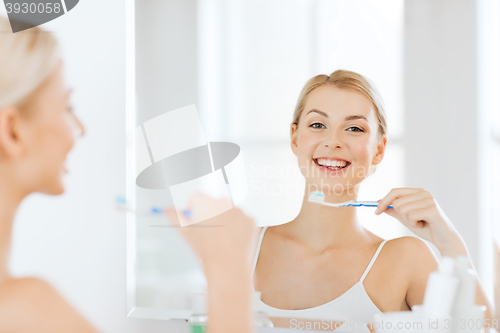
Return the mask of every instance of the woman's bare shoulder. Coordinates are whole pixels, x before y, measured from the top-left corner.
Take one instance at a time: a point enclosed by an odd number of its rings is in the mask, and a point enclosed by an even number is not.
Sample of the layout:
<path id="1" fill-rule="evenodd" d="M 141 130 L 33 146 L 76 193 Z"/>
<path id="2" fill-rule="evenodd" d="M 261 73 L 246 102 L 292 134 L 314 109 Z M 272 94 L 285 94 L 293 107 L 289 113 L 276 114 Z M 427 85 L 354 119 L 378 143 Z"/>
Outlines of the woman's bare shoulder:
<path id="1" fill-rule="evenodd" d="M 385 245 L 387 256 L 392 262 L 397 262 L 401 269 L 408 278 L 408 284 L 409 288 L 417 284 L 421 285 L 426 283 L 429 273 L 438 269 L 438 260 L 428 243 L 419 237 L 409 236 L 404 236 L 388 240 Z"/>
<path id="2" fill-rule="evenodd" d="M 33 277 L 26 277 L 28 278 L 9 279 L 0 284 L 0 308 L 10 305 L 24 302 L 30 299 L 37 300 L 46 299 L 55 296 L 57 293 L 53 287 L 48 283 L 41 279 Z"/>
<path id="3" fill-rule="evenodd" d="M 63 298 L 52 285 L 42 279 L 31 277 L 18 279 L 10 279 L 0 284 L 0 313 L 10 315 L 0 316 L 0 331 L 31 332 L 61 332 L 65 331 L 78 332 L 98 332 L 71 307 Z"/>
<path id="4" fill-rule="evenodd" d="M 384 247 L 386 247 L 386 252 L 395 256 L 400 256 L 406 259 L 410 259 L 413 264 L 419 263 L 424 264 L 428 264 L 429 266 L 433 266 L 437 263 L 437 259 L 428 243 L 422 239 L 418 237 L 410 236 L 401 236 L 387 241 Z"/>

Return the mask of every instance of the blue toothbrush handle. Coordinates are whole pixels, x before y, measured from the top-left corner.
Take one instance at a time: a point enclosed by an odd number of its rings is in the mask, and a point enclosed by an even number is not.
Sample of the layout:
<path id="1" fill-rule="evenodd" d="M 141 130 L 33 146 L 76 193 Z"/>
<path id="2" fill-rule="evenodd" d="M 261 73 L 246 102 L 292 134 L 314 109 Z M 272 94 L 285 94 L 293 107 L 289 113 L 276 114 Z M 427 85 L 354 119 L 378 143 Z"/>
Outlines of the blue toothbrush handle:
<path id="1" fill-rule="evenodd" d="M 378 205 L 378 201 L 355 201 L 354 203 L 347 205 L 349 206 L 358 207 L 362 206 L 369 207 L 377 207 Z M 388 208 L 393 208 L 393 206 L 391 205 L 389 205 Z"/>
<path id="2" fill-rule="evenodd" d="M 151 213 L 156 214 L 162 214 L 164 213 L 164 209 L 162 208 L 153 207 L 151 210 Z M 188 219 L 190 219 L 192 214 L 191 210 L 185 210 L 181 211 Z"/>
<path id="3" fill-rule="evenodd" d="M 192 211 L 190 210 L 183 210 L 182 213 L 189 219 L 190 219 L 192 215 Z"/>
<path id="4" fill-rule="evenodd" d="M 115 199 L 119 209 L 122 209 L 132 213 L 139 214 L 135 210 L 131 208 L 127 205 L 127 201 L 125 197 L 123 196 L 117 196 Z M 153 207 L 148 211 L 150 212 L 143 212 L 139 213 L 140 215 L 145 214 L 161 215 L 164 214 L 165 210 L 164 208 L 157 207 Z M 189 219 L 191 218 L 192 214 L 191 210 L 183 210 L 182 213 Z"/>

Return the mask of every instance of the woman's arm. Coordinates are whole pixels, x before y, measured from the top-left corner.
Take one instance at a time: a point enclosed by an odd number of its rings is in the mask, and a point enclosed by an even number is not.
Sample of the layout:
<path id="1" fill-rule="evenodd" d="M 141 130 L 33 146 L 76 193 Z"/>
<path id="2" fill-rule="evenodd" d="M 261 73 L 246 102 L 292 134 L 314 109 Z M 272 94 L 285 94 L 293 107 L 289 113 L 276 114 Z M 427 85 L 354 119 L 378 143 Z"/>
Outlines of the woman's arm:
<path id="1" fill-rule="evenodd" d="M 197 223 L 191 229 L 188 218 L 182 215 L 178 216 L 174 209 L 166 210 L 172 223 L 179 226 L 177 229 L 190 245 L 203 262 L 204 271 L 207 279 L 208 295 L 208 333 L 249 333 L 253 332 L 252 292 L 251 265 L 254 254 L 253 249 L 258 237 L 254 221 L 237 208 L 233 208 L 221 214 L 216 214 L 228 205 L 227 199 L 221 199 L 217 200 L 202 194 L 196 194 L 190 201 L 189 208 L 192 213 L 193 219 L 201 213 L 214 217 Z M 188 227 L 179 227 L 186 224 Z"/>
<path id="2" fill-rule="evenodd" d="M 394 188 L 384 198 L 380 200 L 375 214 L 386 213 L 398 220 L 418 236 L 434 244 L 443 256 L 455 257 L 459 255 L 466 255 L 469 259 L 469 266 L 475 271 L 471 261 L 465 244 L 458 232 L 440 207 L 435 199 L 430 192 L 420 188 Z M 491 325 L 492 317 L 491 306 L 488 301 L 478 279 L 476 273 L 476 304 L 482 305 L 486 305 L 485 320 L 486 325 Z M 414 288 L 410 296 L 410 302 L 414 302 L 418 301 L 419 297 L 423 297 L 423 291 L 421 287 Z M 422 249 L 424 257 L 429 255 L 430 248 Z M 414 280 L 412 283 L 417 284 L 422 283 Z M 387 209 L 392 203 L 393 209 Z M 419 281 L 424 278 L 420 275 Z"/>
<path id="3" fill-rule="evenodd" d="M 248 333 L 254 332 L 253 321 L 252 296 L 253 289 L 249 269 L 242 258 L 227 259 L 219 260 L 208 264 L 205 270 L 208 288 L 208 314 L 209 318 L 208 329 L 208 333 L 231 333 L 235 332 Z"/>

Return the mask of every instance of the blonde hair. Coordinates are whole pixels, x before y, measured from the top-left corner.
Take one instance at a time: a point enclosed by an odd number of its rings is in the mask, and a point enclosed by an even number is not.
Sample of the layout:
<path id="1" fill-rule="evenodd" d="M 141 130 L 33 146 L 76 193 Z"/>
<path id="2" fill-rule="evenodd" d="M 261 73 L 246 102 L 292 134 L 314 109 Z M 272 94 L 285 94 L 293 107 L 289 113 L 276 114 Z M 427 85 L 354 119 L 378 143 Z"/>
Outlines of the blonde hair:
<path id="1" fill-rule="evenodd" d="M 300 93 L 293 115 L 292 125 L 295 124 L 299 127 L 299 120 L 309 95 L 313 90 L 326 85 L 330 85 L 342 89 L 348 89 L 360 92 L 371 101 L 375 109 L 378 121 L 378 129 L 379 139 L 383 134 L 387 134 L 387 122 L 384 102 L 380 93 L 375 85 L 371 80 L 364 76 L 355 72 L 348 71 L 343 69 L 339 69 L 332 73 L 330 76 L 322 74 L 309 79 Z M 378 165 L 371 165 L 368 175 L 373 174 L 377 169 Z"/>
<path id="2" fill-rule="evenodd" d="M 7 18 L 0 16 L 0 110 L 10 106 L 20 106 L 29 100 L 32 94 L 39 88 L 55 69 L 60 59 L 60 51 L 58 43 L 55 37 L 50 33 L 40 28 L 36 27 L 17 33 L 12 33 L 11 27 Z"/>
<path id="3" fill-rule="evenodd" d="M 382 98 L 374 83 L 366 77 L 358 73 L 346 70 L 337 70 L 329 76 L 324 74 L 315 76 L 307 81 L 300 94 L 295 108 L 291 125 L 296 124 L 298 127 L 300 117 L 304 109 L 307 100 L 311 92 L 318 88 L 326 85 L 330 85 L 342 89 L 350 89 L 361 93 L 371 101 L 375 108 L 375 110 L 379 124 L 378 129 L 379 139 L 383 134 L 387 134 L 387 126 L 385 106 Z M 375 172 L 377 165 L 373 165 L 369 174 Z"/>

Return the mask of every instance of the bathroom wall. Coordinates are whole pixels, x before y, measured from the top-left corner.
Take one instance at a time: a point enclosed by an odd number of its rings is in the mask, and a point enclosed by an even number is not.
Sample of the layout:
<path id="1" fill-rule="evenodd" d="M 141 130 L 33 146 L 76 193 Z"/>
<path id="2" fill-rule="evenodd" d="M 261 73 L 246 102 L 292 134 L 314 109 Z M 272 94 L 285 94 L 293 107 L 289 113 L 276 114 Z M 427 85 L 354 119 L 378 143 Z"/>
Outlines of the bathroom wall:
<path id="1" fill-rule="evenodd" d="M 493 114 L 499 112 L 492 103 L 488 90 L 491 86 L 492 69 L 498 66 L 498 59 L 490 58 L 491 11 L 490 6 L 495 1 L 407 0 L 405 4 L 405 67 L 405 125 L 408 134 L 405 138 L 408 187 L 421 187 L 431 192 L 466 243 L 471 257 L 488 296 L 493 298 L 492 279 L 493 201 L 488 200 L 493 194 L 490 188 L 493 179 L 491 137 Z M 495 74 L 498 80 L 498 69 Z"/>

